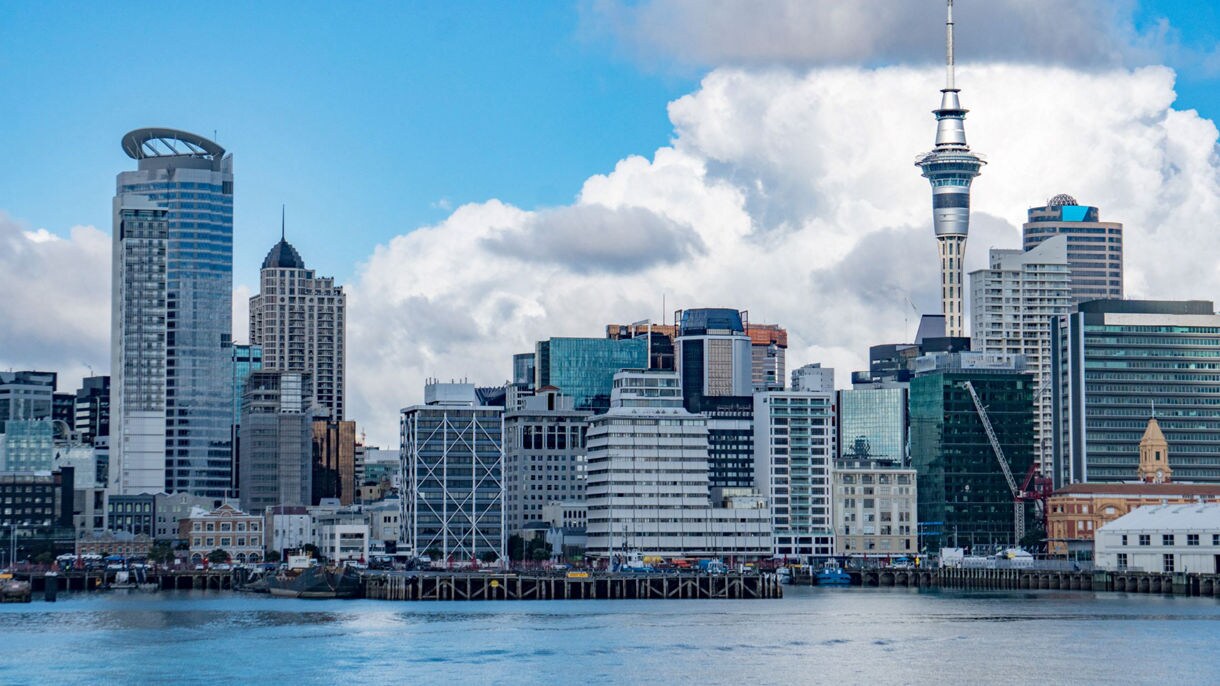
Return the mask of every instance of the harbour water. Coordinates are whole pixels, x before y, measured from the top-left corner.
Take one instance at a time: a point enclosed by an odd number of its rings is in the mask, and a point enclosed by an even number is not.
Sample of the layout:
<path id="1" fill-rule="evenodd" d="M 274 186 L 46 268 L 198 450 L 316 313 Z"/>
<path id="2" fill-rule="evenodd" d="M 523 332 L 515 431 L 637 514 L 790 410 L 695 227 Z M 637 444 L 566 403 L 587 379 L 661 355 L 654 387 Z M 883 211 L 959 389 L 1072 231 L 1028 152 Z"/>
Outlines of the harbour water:
<path id="1" fill-rule="evenodd" d="M 961 592 L 894 589 L 827 589 L 788 587 L 780 600 L 700 601 L 696 600 L 456 602 L 307 601 L 202 591 L 142 595 L 78 594 L 61 596 L 59 602 L 0 606 L 0 683 L 157 683 L 420 684 L 609 683 L 717 684 L 784 683 L 886 684 L 893 683 L 1220 683 L 1220 602 L 1215 599 L 1077 592 Z"/>

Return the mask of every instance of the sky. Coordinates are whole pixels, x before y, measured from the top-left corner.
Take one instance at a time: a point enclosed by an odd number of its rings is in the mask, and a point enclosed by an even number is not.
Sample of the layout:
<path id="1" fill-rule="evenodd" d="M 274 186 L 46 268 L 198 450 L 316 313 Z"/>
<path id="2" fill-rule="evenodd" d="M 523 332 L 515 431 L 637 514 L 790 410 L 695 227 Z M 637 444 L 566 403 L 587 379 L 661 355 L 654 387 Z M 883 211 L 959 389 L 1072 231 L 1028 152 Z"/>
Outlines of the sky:
<path id="1" fill-rule="evenodd" d="M 492 385 L 508 377 L 510 356 L 551 335 L 600 335 L 604 323 L 663 317 L 662 307 L 735 306 L 793 331 L 789 367 L 818 360 L 838 367 L 841 386 L 866 357 L 868 344 L 908 338 L 915 321 L 904 299 L 929 312 L 937 306 L 927 186 L 911 162 L 931 144 L 943 55 L 943 4 L 935 0 L 785 1 L 593 0 L 579 3 L 216 3 L 205 10 L 181 3 L 0 3 L 0 142 L 7 153 L 0 180 L 0 367 L 60 369 L 65 389 L 88 370 L 108 370 L 110 206 L 115 173 L 135 166 L 118 148 L 122 133 L 143 126 L 167 126 L 212 136 L 235 155 L 235 329 L 244 341 L 244 304 L 264 255 L 278 237 L 280 205 L 286 205 L 288 237 L 311 267 L 346 284 L 349 295 L 349 407 L 375 442 L 394 445 L 397 408 L 420 401 L 424 377 L 467 378 Z M 970 142 L 991 161 L 976 184 L 970 260 L 982 266 L 988 247 L 1012 247 L 1025 209 L 1066 191 L 1128 225 L 1128 292 L 1133 295 L 1214 298 L 1220 285 L 1218 250 L 1169 253 L 1168 236 L 1192 236 L 1208 249 L 1220 212 L 1214 119 L 1220 116 L 1220 8 L 1186 0 L 958 0 L 958 57 Z"/>

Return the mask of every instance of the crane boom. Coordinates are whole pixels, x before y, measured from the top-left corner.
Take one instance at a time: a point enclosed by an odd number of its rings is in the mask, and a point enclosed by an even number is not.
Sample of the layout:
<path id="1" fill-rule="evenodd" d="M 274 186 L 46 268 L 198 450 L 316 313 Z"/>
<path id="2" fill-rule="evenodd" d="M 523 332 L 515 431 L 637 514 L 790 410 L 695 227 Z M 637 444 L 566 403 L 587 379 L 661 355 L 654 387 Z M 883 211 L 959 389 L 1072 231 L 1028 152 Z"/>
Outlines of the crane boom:
<path id="1" fill-rule="evenodd" d="M 1020 491 L 979 395 L 970 381 L 965 381 L 964 385 L 971 397 L 986 434 L 1014 499 L 1014 531 L 1016 539 L 1016 545 L 1020 545 L 1025 533 L 1024 506 Z"/>

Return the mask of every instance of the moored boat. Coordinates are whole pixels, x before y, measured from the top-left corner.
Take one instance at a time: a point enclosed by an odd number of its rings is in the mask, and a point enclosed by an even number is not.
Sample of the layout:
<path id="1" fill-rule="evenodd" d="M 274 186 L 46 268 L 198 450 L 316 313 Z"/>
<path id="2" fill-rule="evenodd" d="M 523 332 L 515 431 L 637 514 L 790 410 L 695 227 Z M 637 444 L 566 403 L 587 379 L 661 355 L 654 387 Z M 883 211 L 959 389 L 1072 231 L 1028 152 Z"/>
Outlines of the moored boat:
<path id="1" fill-rule="evenodd" d="M 353 569 L 348 567 L 330 568 L 313 566 L 297 570 L 289 569 L 267 579 L 266 585 L 270 594 L 279 597 L 306 598 L 353 598 L 358 596 L 360 591 L 360 575 Z"/>
<path id="2" fill-rule="evenodd" d="M 832 564 L 828 564 L 816 573 L 816 585 L 835 586 L 844 586 L 852 584 L 850 575 L 837 565 Z"/>

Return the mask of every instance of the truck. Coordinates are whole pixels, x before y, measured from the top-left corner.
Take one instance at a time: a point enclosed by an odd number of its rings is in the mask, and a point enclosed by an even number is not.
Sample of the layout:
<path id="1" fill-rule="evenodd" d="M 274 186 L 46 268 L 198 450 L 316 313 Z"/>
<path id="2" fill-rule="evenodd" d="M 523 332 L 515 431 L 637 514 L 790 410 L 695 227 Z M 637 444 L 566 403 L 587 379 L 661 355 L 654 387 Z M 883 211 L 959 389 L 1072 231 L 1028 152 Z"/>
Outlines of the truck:
<path id="1" fill-rule="evenodd" d="M 700 560 L 697 566 L 698 572 L 706 574 L 724 574 L 728 573 L 728 568 L 721 560 Z"/>

